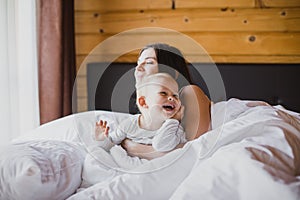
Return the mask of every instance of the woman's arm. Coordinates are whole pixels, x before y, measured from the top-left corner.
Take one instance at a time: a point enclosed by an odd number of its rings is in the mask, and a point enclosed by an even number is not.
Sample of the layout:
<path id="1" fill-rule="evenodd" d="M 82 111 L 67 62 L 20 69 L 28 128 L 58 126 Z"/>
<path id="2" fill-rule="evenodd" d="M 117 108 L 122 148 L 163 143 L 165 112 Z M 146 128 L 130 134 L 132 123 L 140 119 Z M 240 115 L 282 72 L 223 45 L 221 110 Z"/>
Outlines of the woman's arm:
<path id="1" fill-rule="evenodd" d="M 129 139 L 125 139 L 121 144 L 121 145 L 127 152 L 129 156 L 135 156 L 149 160 L 160 157 L 166 154 L 166 152 L 158 152 L 151 146 L 153 145 L 147 145 L 136 143 Z"/>
<path id="2" fill-rule="evenodd" d="M 169 152 L 159 152 L 155 150 L 152 146 L 153 145 L 147 145 L 141 144 L 134 142 L 129 139 L 125 139 L 121 144 L 123 148 L 127 151 L 128 155 L 132 156 L 136 156 L 140 158 L 143 158 L 149 160 L 163 156 Z M 175 148 L 182 148 L 184 144 L 180 144 Z"/>

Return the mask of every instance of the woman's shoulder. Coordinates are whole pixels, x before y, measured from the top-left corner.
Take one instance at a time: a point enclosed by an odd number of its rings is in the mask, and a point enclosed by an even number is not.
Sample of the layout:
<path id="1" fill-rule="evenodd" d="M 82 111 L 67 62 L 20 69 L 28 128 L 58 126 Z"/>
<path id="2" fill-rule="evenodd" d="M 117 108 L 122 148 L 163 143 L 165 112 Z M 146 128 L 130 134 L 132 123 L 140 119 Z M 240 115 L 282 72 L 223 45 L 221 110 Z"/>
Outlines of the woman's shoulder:
<path id="1" fill-rule="evenodd" d="M 195 85 L 188 85 L 183 87 L 182 87 L 179 92 L 180 96 L 184 98 L 187 97 L 196 97 L 196 98 L 201 101 L 198 103 L 203 103 L 210 104 L 211 100 L 208 97 L 199 86 Z"/>

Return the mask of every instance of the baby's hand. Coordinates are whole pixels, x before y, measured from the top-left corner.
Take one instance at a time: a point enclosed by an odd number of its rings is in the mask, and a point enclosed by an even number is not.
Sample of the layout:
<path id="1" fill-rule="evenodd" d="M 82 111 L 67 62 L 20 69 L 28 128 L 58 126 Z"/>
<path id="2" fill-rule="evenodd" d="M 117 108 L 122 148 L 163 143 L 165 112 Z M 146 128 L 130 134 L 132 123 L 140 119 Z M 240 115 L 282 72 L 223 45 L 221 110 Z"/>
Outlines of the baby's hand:
<path id="1" fill-rule="evenodd" d="M 184 106 L 181 105 L 180 109 L 178 111 L 172 118 L 178 120 L 180 123 L 184 115 Z"/>
<path id="2" fill-rule="evenodd" d="M 95 140 L 100 141 L 106 140 L 104 139 L 108 137 L 109 130 L 109 126 L 107 126 L 107 121 L 103 121 L 101 120 L 98 122 L 96 122 L 95 131 Z"/>

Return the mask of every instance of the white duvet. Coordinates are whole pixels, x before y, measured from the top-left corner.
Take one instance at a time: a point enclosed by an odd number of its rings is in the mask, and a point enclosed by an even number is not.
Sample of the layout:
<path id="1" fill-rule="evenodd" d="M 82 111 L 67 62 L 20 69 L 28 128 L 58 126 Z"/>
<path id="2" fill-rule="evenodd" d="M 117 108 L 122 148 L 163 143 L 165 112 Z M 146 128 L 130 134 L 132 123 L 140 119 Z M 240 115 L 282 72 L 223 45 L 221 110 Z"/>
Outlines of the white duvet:
<path id="1" fill-rule="evenodd" d="M 107 168 L 111 175 L 107 180 L 84 189 L 79 187 L 80 183 L 77 179 L 72 182 L 72 191 L 60 196 L 71 196 L 67 199 L 191 199 L 296 199 L 300 199 L 300 117 L 298 113 L 287 111 L 280 107 L 261 106 L 250 108 L 245 105 L 246 101 L 232 100 L 225 102 L 218 103 L 212 106 L 212 130 L 199 138 L 186 144 L 184 148 L 175 150 L 165 156 L 151 161 L 133 170 L 125 172 L 116 168 Z M 86 147 L 93 143 L 91 136 L 95 119 L 106 117 L 112 127 L 125 118 L 126 114 L 98 111 L 75 114 L 39 128 L 23 138 L 19 138 L 16 142 L 33 140 L 50 141 L 73 143 L 81 152 L 86 151 Z M 17 187 L 9 182 L 15 178 L 10 176 L 10 180 L 5 180 L 1 177 L 0 184 L 7 184 L 11 188 Z M 8 194 L 13 196 L 13 192 L 6 192 L 1 185 L 0 200 Z M 19 188 L 18 195 L 30 193 L 30 187 L 26 187 L 26 191 Z M 99 167 L 99 162 L 90 162 L 95 168 Z M 5 167 L 2 161 L 1 166 L 2 177 Z M 101 174 L 91 173 L 95 178 Z M 44 196 L 43 199 L 51 199 L 51 197 Z M 77 173 L 81 175 L 81 171 L 77 170 Z M 82 164 L 84 159 L 80 159 Z M 35 200 L 34 196 L 30 198 Z"/>

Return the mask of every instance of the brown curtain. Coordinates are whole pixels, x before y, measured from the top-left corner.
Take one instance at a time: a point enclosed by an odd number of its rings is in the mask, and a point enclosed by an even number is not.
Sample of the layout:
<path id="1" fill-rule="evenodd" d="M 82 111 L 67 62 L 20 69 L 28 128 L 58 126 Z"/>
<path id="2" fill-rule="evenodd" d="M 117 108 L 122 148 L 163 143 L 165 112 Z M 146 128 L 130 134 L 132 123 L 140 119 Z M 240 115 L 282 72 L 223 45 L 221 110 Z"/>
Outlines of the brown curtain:
<path id="1" fill-rule="evenodd" d="M 61 117 L 68 115 L 72 113 L 72 98 L 73 86 L 76 74 L 75 57 L 74 25 L 74 4 L 73 0 L 38 0 L 38 37 L 39 41 L 38 44 L 39 58 L 38 62 L 39 66 L 39 92 L 40 114 L 40 123 L 42 124 Z"/>

